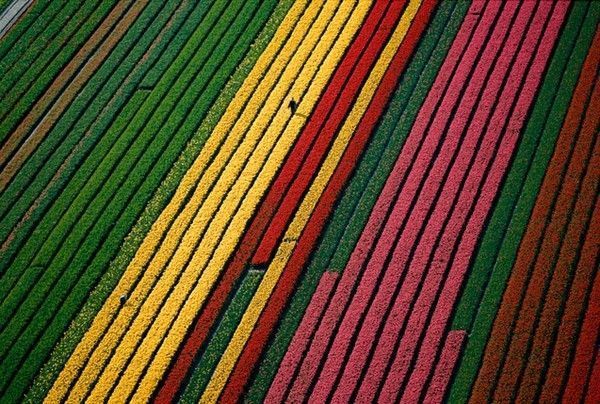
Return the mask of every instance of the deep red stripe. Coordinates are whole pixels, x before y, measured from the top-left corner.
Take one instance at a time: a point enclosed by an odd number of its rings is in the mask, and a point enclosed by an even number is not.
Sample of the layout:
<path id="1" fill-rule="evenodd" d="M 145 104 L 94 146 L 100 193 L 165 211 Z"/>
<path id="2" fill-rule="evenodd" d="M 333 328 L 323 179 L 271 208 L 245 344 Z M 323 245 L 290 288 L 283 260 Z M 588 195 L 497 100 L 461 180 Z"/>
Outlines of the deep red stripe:
<path id="1" fill-rule="evenodd" d="M 549 368 L 537 377 L 545 379 L 539 402 L 548 402 L 552 399 L 559 396 L 563 381 L 566 381 L 570 357 L 572 351 L 571 347 L 576 345 L 576 341 L 580 320 L 584 313 L 586 298 L 594 286 L 594 273 L 598 265 L 598 254 L 600 247 L 600 205 L 597 197 L 596 205 L 592 214 L 592 220 L 582 248 L 580 258 L 575 271 L 575 275 L 569 291 L 569 295 L 553 349 L 552 357 L 549 361 Z M 600 300 L 596 304 L 600 304 Z"/>
<path id="2" fill-rule="evenodd" d="M 563 401 L 571 403 L 581 402 L 592 364 L 591 362 L 594 356 L 594 352 L 598 350 L 597 343 L 600 331 L 600 272 L 597 272 L 584 319 L 578 340 L 574 359 L 569 374 L 569 376 L 563 397 Z"/>
<path id="3" fill-rule="evenodd" d="M 353 170 L 361 153 L 388 101 L 426 25 L 436 4 L 436 0 L 427 0 L 420 8 L 404 40 L 384 76 L 357 130 L 319 201 L 276 287 L 236 365 L 221 398 L 225 402 L 234 401 L 241 396 L 244 387 L 286 303 L 291 294 L 324 225 L 340 193 Z"/>
<path id="4" fill-rule="evenodd" d="M 311 119 L 306 126 L 265 198 L 257 215 L 259 223 L 270 223 L 265 233 L 264 226 L 251 228 L 252 238 L 262 238 L 251 264 L 262 265 L 269 262 L 290 219 L 315 175 L 334 137 L 351 107 L 354 100 L 403 10 L 407 1 L 393 2 L 380 2 L 375 5 L 373 15 L 379 18 L 369 19 L 363 27 L 340 66 L 339 72 L 332 81 L 331 87 L 339 91 L 326 91 L 320 100 Z"/>
<path id="5" fill-rule="evenodd" d="M 246 267 L 260 240 L 260 236 L 269 222 L 275 209 L 273 204 L 278 203 L 278 192 L 273 191 L 269 192 L 267 197 L 261 204 L 232 259 L 225 270 L 214 291 L 210 296 L 204 308 L 202 308 L 187 339 L 174 359 L 173 364 L 162 383 L 159 391 L 155 399 L 156 402 L 172 402 L 190 370 L 194 359 L 205 342 L 216 320 L 235 284 Z M 307 152 L 306 145 L 310 143 L 311 136 L 316 135 L 315 128 L 320 128 L 337 95 L 342 92 L 345 79 L 357 62 L 356 58 L 367 43 L 377 26 L 391 2 L 375 2 L 375 4 L 367 16 L 357 35 L 324 91 L 324 95 L 317 105 L 300 137 L 302 141 L 297 143 L 283 167 L 275 182 L 279 184 L 285 184 L 288 177 L 290 180 Z M 405 1 L 396 3 L 396 7 L 404 7 Z M 379 38 L 380 42 L 385 42 L 385 38 Z M 284 176 L 284 180 L 279 180 L 280 176 Z"/>
<path id="6" fill-rule="evenodd" d="M 596 348 L 596 352 L 595 357 L 594 364 L 588 383 L 586 396 L 585 400 L 585 404 L 592 404 L 597 403 L 600 396 L 600 348 Z"/>

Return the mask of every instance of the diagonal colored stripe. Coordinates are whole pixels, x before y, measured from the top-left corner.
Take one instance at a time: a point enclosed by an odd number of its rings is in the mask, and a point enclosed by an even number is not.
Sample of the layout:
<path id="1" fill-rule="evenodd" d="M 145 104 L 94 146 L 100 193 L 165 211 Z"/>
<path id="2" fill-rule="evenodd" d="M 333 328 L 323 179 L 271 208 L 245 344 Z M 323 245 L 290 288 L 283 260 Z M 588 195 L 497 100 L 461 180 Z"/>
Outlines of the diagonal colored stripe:
<path id="1" fill-rule="evenodd" d="M 446 391 L 455 367 L 458 361 L 462 346 L 467 338 L 467 332 L 460 330 L 452 330 L 447 336 L 438 362 L 431 380 L 427 388 L 427 392 L 423 401 L 429 403 L 440 403 L 444 401 Z M 411 397 L 414 403 L 420 400 L 420 394 Z"/>
<path id="2" fill-rule="evenodd" d="M 236 159 L 230 162 L 211 194 L 203 194 L 212 189 L 202 184 L 215 179 L 214 170 L 226 164 L 226 158 L 216 158 L 197 185 L 197 196 L 191 198 L 185 214 L 196 214 L 193 205 L 203 201 L 204 195 L 208 197 L 196 215 L 196 219 L 187 232 L 181 247 L 171 260 L 170 254 L 157 254 L 158 261 L 154 259 L 130 299 L 135 302 L 146 293 L 143 289 L 153 287 L 152 291 L 141 307 L 139 315 L 131 308 L 117 318 L 95 352 L 94 357 L 106 354 L 105 346 L 118 346 L 93 391 L 90 399 L 108 394 L 115 385 L 114 394 L 119 395 L 122 388 L 130 390 L 136 385 L 128 379 L 139 377 L 145 366 L 135 366 L 140 361 L 147 361 L 164 338 L 151 337 L 168 332 L 138 390 L 138 394 L 151 394 L 152 388 L 144 388 L 145 383 L 157 383 L 168 362 L 160 358 L 172 356 L 184 333 L 175 331 L 182 327 L 187 328 L 207 292 L 217 277 L 244 225 L 261 195 L 269 177 L 273 175 L 294 138 L 291 133 L 298 132 L 303 122 L 302 118 L 292 118 L 290 125 L 286 123 L 289 115 L 282 103 L 283 91 L 295 77 L 303 77 L 296 85 L 297 90 L 307 89 L 308 93 L 300 105 L 300 111 L 306 112 L 310 110 L 331 72 L 323 68 L 311 82 L 311 78 L 322 59 L 325 66 L 335 65 L 345 46 L 334 47 L 334 51 L 327 55 L 330 45 L 338 35 L 353 4 L 344 4 L 331 20 L 338 5 L 328 2 L 318 22 L 311 27 L 311 32 L 320 33 L 332 22 L 316 51 L 312 51 L 319 35 L 307 36 L 310 40 L 302 42 L 296 55 L 272 93 L 272 102 L 254 119 L 264 99 L 264 90 L 258 90 L 251 103 L 245 104 L 244 96 L 238 97 L 215 131 L 197 160 L 198 166 L 207 162 L 211 152 L 233 124 L 232 116 L 237 115 L 235 108 L 245 107 L 246 115 L 237 121 L 233 133 L 240 137 L 251 121 L 253 126 L 241 147 L 236 150 Z M 261 88 L 280 78 L 277 69 L 284 68 L 282 63 L 270 63 L 267 52 L 251 76 L 249 83 L 262 79 Z M 252 177 L 261 167 L 279 133 L 286 126 L 289 135 L 278 142 L 265 167 L 257 178 L 239 209 L 235 203 L 252 183 L 245 181 L 233 182 L 238 178 Z M 143 245 L 139 254 L 122 280 L 121 285 L 135 281 L 141 268 L 136 261 L 150 259 Z M 186 262 L 195 247 L 185 239 L 197 238 L 218 205 L 222 205 L 191 261 Z M 251 152 L 262 133 L 261 126 L 268 129 L 252 160 L 240 175 L 245 159 Z M 192 179 L 202 174 L 199 169 L 192 169 L 180 188 L 182 193 L 186 193 Z M 87 386 L 85 378 L 97 372 L 91 367 L 86 367 L 77 386 Z M 287 51 L 289 58 L 304 35 L 300 31 L 291 42 L 294 46 Z M 266 67 L 274 67 L 274 73 L 265 81 L 260 70 Z M 320 6 L 311 5 L 312 13 L 304 16 L 307 23 L 315 17 Z M 131 362 L 122 376 L 112 370 Z M 341 43 L 352 34 L 352 28 L 343 31 Z M 161 233 L 151 232 L 147 239 L 152 243 L 159 242 L 154 237 Z M 208 264 L 199 282 L 197 268 Z M 175 319 L 173 313 L 185 302 L 183 312 Z M 113 312 L 118 294 L 113 294 L 115 300 L 106 307 Z M 180 239 L 168 236 L 164 241 L 177 243 Z M 169 265 L 163 272 L 161 260 L 169 260 Z M 250 96 L 246 88 L 242 88 L 238 94 Z M 170 293 L 167 305 L 160 307 L 162 301 Z M 229 135 L 226 142 L 234 142 L 236 137 Z M 225 153 L 234 152 L 226 147 L 219 149 Z M 146 314 L 155 312 L 161 307 L 155 318 Z M 160 247 L 168 252 L 168 245 L 163 243 Z M 269 118 L 279 109 L 274 121 Z M 97 320 L 104 323 L 107 319 L 101 316 Z M 218 244 L 221 237 L 229 242 Z M 175 199 L 172 206 L 176 207 L 180 200 Z M 157 224 L 163 226 L 168 224 L 159 220 Z M 237 210 L 237 214 L 231 217 L 232 210 Z M 158 271 L 164 274 L 157 280 Z M 309 23 L 299 24 L 308 28 Z M 224 226 L 229 226 L 223 235 Z M 225 193 L 233 185 L 231 192 Z M 171 294 L 171 284 L 175 288 Z"/>
<path id="3" fill-rule="evenodd" d="M 308 346 L 317 324 L 318 320 L 330 298 L 336 281 L 339 274 L 334 272 L 324 272 L 321 278 L 311 301 L 306 310 L 303 321 L 292 339 L 286 355 L 280 365 L 276 376 L 271 385 L 265 400 L 272 403 L 284 401 L 295 371 L 299 364 L 304 353 Z"/>
<path id="4" fill-rule="evenodd" d="M 568 297 L 556 338 L 551 343 L 551 357 L 546 358 L 545 374 L 540 374 L 536 383 L 542 382 L 537 388 L 540 401 L 549 401 L 554 397 L 560 397 L 568 378 L 568 368 L 576 349 L 572 349 L 576 343 L 577 336 L 586 315 L 586 302 L 590 302 L 589 307 L 598 307 L 598 297 L 589 297 L 594 293 L 593 290 L 598 282 L 597 276 L 599 265 L 599 257 L 600 243 L 598 243 L 598 229 L 600 229 L 600 204 L 596 201 L 588 233 L 583 244 L 579 260 L 577 264 L 569 292 Z"/>
<path id="5" fill-rule="evenodd" d="M 374 108 L 362 121 L 357 133 L 361 135 L 349 145 L 339 166 L 335 167 L 348 140 L 348 131 L 353 131 L 363 113 L 361 109 L 354 108 L 341 131 L 319 175 L 304 200 L 284 238 L 288 240 L 298 240 L 296 251 L 301 251 L 299 255 L 291 255 L 295 242 L 284 242 L 277 253 L 275 260 L 270 266 L 272 277 L 267 278 L 268 282 L 263 281 L 256 297 L 256 313 L 248 310 L 245 317 L 247 324 L 243 320 L 239 329 L 240 342 L 238 346 L 231 345 L 232 356 L 231 361 L 223 362 L 223 367 L 229 371 L 236 366 L 221 400 L 233 400 L 241 394 L 259 354 L 264 347 L 264 339 L 269 335 L 286 299 L 298 276 L 300 268 L 297 259 L 304 263 L 313 245 L 324 220 L 332 209 L 332 205 L 351 170 L 356 161 L 356 151 L 362 149 L 366 140 L 370 135 L 383 106 L 389 97 L 394 86 L 385 85 L 386 91 L 377 95 L 378 100 L 372 104 Z M 381 81 L 380 77 L 387 66 L 394 55 L 389 51 L 398 49 L 419 6 L 412 2 L 407 9 L 383 54 L 369 78 L 368 83 L 372 80 Z M 396 59 L 388 78 L 396 82 L 405 62 Z M 428 2 L 418 20 L 417 27 L 427 21 L 434 4 Z M 365 97 L 370 101 L 375 90 L 367 84 L 368 91 L 361 94 L 356 105 L 361 105 L 360 98 Z M 283 270 L 291 257 L 293 264 L 285 268 L 284 277 L 280 279 Z M 216 381 L 217 389 L 219 385 L 227 380 L 226 376 Z M 327 184 L 335 168 L 334 180 Z M 417 37 L 425 26 L 416 29 Z M 260 326 L 259 330 L 253 329 L 257 321 Z M 379 105 L 379 97 L 386 101 Z M 236 360 L 241 351 L 242 356 L 239 361 Z M 252 331 L 252 339 L 246 344 L 250 335 Z M 258 315 L 265 318 L 258 321 Z M 332 165 L 328 163 L 330 159 L 334 161 Z M 304 229 L 307 221 L 310 226 Z M 324 191 L 325 186 L 332 188 Z M 280 283 L 283 287 L 275 288 Z M 342 150 L 336 150 L 340 145 Z"/>
<path id="6" fill-rule="evenodd" d="M 455 34 L 468 8 L 468 3 L 446 3 L 441 3 L 407 70 L 404 74 L 401 82 L 386 113 L 372 139 L 357 169 L 357 173 L 345 190 L 321 241 L 301 279 L 300 284 L 282 318 L 266 353 L 262 360 L 255 379 L 248 393 L 249 400 L 262 401 L 276 370 L 275 364 L 279 363 L 308 303 L 310 296 L 314 291 L 318 277 L 325 269 L 334 253 L 340 257 L 339 251 L 345 254 L 349 244 L 356 241 L 358 229 L 363 228 L 369 212 L 386 178 L 424 98 L 427 90 L 431 85 Z M 417 22 L 414 22 L 407 37 L 411 37 Z M 284 275 L 290 272 L 288 267 Z M 399 54 L 405 54 L 403 49 Z M 334 189 L 329 187 L 330 192 Z"/>
<path id="7" fill-rule="evenodd" d="M 226 297 L 229 293 L 235 281 L 245 266 L 251 252 L 255 247 L 268 219 L 273 213 L 271 204 L 269 200 L 282 195 L 278 192 L 274 192 L 272 187 L 258 210 L 240 243 L 240 247 L 236 252 L 232 262 L 225 270 L 223 277 L 210 297 L 200 316 L 196 321 L 194 328 L 163 385 L 168 386 L 180 383 L 195 353 L 203 343 Z M 306 127 L 301 134 L 274 183 L 281 182 L 282 174 L 298 168 L 296 164 L 289 164 L 290 160 L 301 159 L 305 156 L 305 148 L 302 144 L 310 141 L 317 133 L 313 131 L 323 125 L 323 120 L 329 116 L 328 110 L 332 111 L 333 101 L 340 97 L 349 74 L 356 66 L 356 52 L 360 52 L 366 41 L 366 37 L 378 21 L 383 10 L 387 3 L 381 1 L 378 6 L 372 9 L 356 39 L 352 43 L 344 59 L 338 67 L 324 93 L 325 97 L 319 101 Z M 165 396 L 159 395 L 157 401 L 168 400 Z M 311 165 L 312 169 L 316 171 L 317 165 Z M 310 155 L 319 154 L 315 149 Z M 324 148 L 320 154 L 324 153 Z"/>
<path id="8" fill-rule="evenodd" d="M 355 253 L 343 274 L 336 291 L 336 295 L 323 319 L 311 346 L 311 350 L 304 359 L 303 367 L 297 378 L 300 382 L 298 389 L 303 390 L 308 388 L 308 384 L 317 372 L 320 361 L 328 345 L 328 341 L 351 293 L 356 273 L 356 265 L 351 263 L 358 258 Z M 434 86 L 434 91 L 430 92 L 429 96 L 421 110 L 432 107 L 436 97 L 440 97 L 444 91 L 444 82 L 454 77 L 460 80 L 452 71 L 460 57 L 465 63 L 469 63 L 469 56 L 461 56 L 462 49 L 469 40 L 470 33 L 473 28 L 473 24 L 480 18 L 473 15 L 473 19 L 465 20 Z M 387 208 L 381 205 L 386 197 L 390 197 L 395 185 L 390 185 L 390 181 L 399 178 L 393 174 L 388 181 L 370 219 L 367 230 L 383 220 Z M 365 231 L 355 251 L 366 255 L 371 248 L 363 244 L 367 240 L 363 237 L 370 232 Z M 410 161 L 402 154 L 397 161 L 402 163 Z M 481 3 L 475 3 L 472 7 L 476 10 L 481 8 Z M 414 140 L 416 135 L 414 128 L 409 139 Z M 419 116 L 416 122 L 426 123 L 425 121 L 421 121 Z M 402 152 L 406 154 L 406 143 Z M 445 108 L 445 112 L 450 112 L 450 108 Z"/>
<path id="9" fill-rule="evenodd" d="M 334 137 L 355 100 L 356 95 L 363 84 L 377 57 L 400 16 L 406 2 L 377 2 L 370 15 L 376 18 L 367 18 L 360 31 L 339 67 L 327 89 L 282 169 L 270 189 L 262 204 L 255 221 L 258 225 L 249 229 L 249 238 L 261 238 L 251 262 L 255 265 L 263 265 L 269 262 L 293 214 L 301 203 L 301 199 L 317 171 Z"/>

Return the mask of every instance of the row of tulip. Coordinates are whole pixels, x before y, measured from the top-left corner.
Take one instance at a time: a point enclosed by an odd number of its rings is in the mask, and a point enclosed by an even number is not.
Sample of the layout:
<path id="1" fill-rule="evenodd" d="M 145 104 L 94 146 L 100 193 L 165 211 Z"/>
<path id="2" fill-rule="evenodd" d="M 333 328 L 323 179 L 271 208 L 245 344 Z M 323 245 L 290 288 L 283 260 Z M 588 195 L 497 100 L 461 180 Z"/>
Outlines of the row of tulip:
<path id="1" fill-rule="evenodd" d="M 95 284 L 114 253 L 114 246 L 120 244 L 172 163 L 176 159 L 192 131 L 182 128 L 173 140 L 169 134 L 159 137 L 153 137 L 154 126 L 146 125 L 149 129 L 138 131 L 143 125 L 144 108 L 155 108 L 151 105 L 136 102 L 152 99 L 169 105 L 171 100 L 179 98 L 177 91 L 167 92 L 171 87 L 164 84 L 163 89 L 170 95 L 165 102 L 159 91 L 153 92 L 146 98 L 147 90 L 140 91 L 132 100 L 133 114 L 117 120 L 108 131 L 97 133 L 102 137 L 96 146 L 97 154 L 92 153 L 84 165 L 97 164 L 89 170 L 78 169 L 74 178 L 81 181 L 72 193 L 61 193 L 58 202 L 42 222 L 47 232 L 36 234 L 48 237 L 36 246 L 31 239 L 29 245 L 36 260 L 47 260 L 49 266 L 38 281 L 34 275 L 22 278 L 36 285 L 24 304 L 19 307 L 19 314 L 11 318 L 12 323 L 30 319 L 36 306 L 44 302 L 43 310 L 34 314 L 36 320 L 27 325 L 29 332 L 18 344 L 33 346 L 40 332 L 45 331 L 42 345 L 48 350 L 53 346 L 48 343 L 56 340 L 83 303 L 89 291 Z M 252 36 L 240 42 L 237 37 L 243 34 L 252 13 L 247 13 L 231 26 L 228 41 L 217 33 L 212 34 L 212 43 L 239 47 L 233 55 L 220 66 L 224 73 L 214 74 L 215 67 L 229 54 L 218 49 L 214 55 L 215 63 L 205 63 L 202 59 L 209 59 L 211 53 L 199 53 L 190 48 L 179 56 L 179 67 L 169 69 L 170 80 L 181 79 L 180 71 L 186 67 L 185 57 L 189 60 L 197 59 L 197 69 L 207 66 L 202 72 L 188 72 L 187 77 L 210 83 L 210 90 L 203 93 L 208 104 L 217 96 L 229 73 L 234 70 L 250 44 Z M 154 3 L 145 16 L 131 30 L 136 33 L 125 42 L 121 52 L 127 53 L 128 47 L 136 45 L 140 52 L 134 53 L 142 62 L 133 81 L 129 76 L 129 83 L 135 87 L 151 64 L 145 64 L 144 55 L 177 6 L 177 1 L 166 2 L 166 13 L 151 30 L 146 29 L 149 22 L 157 21 L 155 15 L 163 7 L 162 3 Z M 168 38 L 160 37 L 154 50 L 160 55 L 174 36 Z M 123 64 L 122 80 L 136 64 L 130 61 Z M 191 119 L 200 120 L 204 112 L 199 108 L 199 115 L 189 114 Z M 146 34 L 145 40 L 138 42 L 135 35 Z M 207 34 L 196 39 L 198 44 L 205 42 Z M 20 251 L 22 259 L 27 259 L 26 249 Z M 164 62 L 165 71 L 171 64 L 167 58 Z M 178 118 L 165 111 L 163 117 Z M 44 331 L 44 326 L 51 321 L 53 325 Z M 188 104 L 196 101 L 188 94 Z M 52 288 L 48 297 L 44 295 L 48 287 Z M 14 326 L 13 334 L 23 327 Z M 189 11 L 193 4 L 184 3 Z M 118 227 L 112 227 L 119 216 Z M 109 89 L 106 94 L 115 95 Z M 158 155 L 162 159 L 156 164 Z M 10 302 L 19 300 L 16 296 Z M 233 15 L 239 14 L 234 8 Z M 124 180 L 125 186 L 119 186 Z M 125 181 L 128 177 L 134 180 Z"/>
<path id="2" fill-rule="evenodd" d="M 0 189 L 4 189 L 27 158 L 37 147 L 91 77 L 102 64 L 146 6 L 148 1 L 140 1 L 129 7 L 132 3 L 124 2 L 117 3 L 107 16 L 55 79 L 39 98 L 35 97 L 30 100 L 21 97 L 20 106 L 14 107 L 10 116 L 14 118 L 26 113 L 23 118 L 11 125 L 10 135 L 0 150 L 0 166 L 4 166 L 0 179 Z M 18 121 L 18 126 L 14 127 Z"/>
<path id="3" fill-rule="evenodd" d="M 286 311 L 282 316 L 281 322 L 265 352 L 254 381 L 250 387 L 248 395 L 253 401 L 262 401 L 277 371 L 277 366 L 272 366 L 281 362 L 311 298 L 315 291 L 321 275 L 328 270 L 337 271 L 344 267 L 373 206 L 391 170 L 394 162 L 430 87 L 467 10 L 468 3 L 442 3 L 420 43 L 411 62 L 403 76 L 386 112 L 378 126 L 353 176 L 336 207 L 310 262 Z"/>
<path id="4" fill-rule="evenodd" d="M 47 87 L 96 29 L 115 5 L 117 1 L 91 1 L 83 3 L 69 0 L 43 32 L 33 38 L 25 34 L 25 41 L 32 41 L 26 52 L 16 59 L 12 52 L 7 55 L 7 60 L 3 60 L 2 73 L 3 79 L 0 83 L 0 97 L 3 108 L 0 112 L 0 139 L 4 140 L 11 132 L 15 124 L 21 120 L 32 103 L 44 92 Z"/>
<path id="5" fill-rule="evenodd" d="M 285 233 L 283 240 L 272 262 L 267 269 L 263 279 L 221 359 L 205 392 L 201 399 L 211 401 L 217 399 L 224 387 L 234 366 L 274 288 L 303 230 L 311 215 L 316 204 L 328 183 L 360 121 L 375 93 L 383 76 L 410 26 L 411 22 L 420 6 L 421 1 L 414 1 L 409 3 L 399 23 L 364 84 L 353 106 L 337 136 L 326 158 Z"/>
<path id="6" fill-rule="evenodd" d="M 13 361 L 6 361 L 5 366 L 18 370 L 20 376 L 16 378 L 25 382 L 35 373 L 44 357 L 42 353 L 50 350 L 84 299 L 87 294 L 87 289 L 77 290 L 68 299 L 69 305 L 61 307 L 64 297 L 63 293 L 68 292 L 70 288 L 60 289 L 52 288 L 53 281 L 60 275 L 63 282 L 79 282 L 90 284 L 98 275 L 97 271 L 91 271 L 77 279 L 78 275 L 85 266 L 89 257 L 78 256 L 77 260 L 70 262 L 69 271 L 65 274 L 64 266 L 56 265 L 49 268 L 47 274 L 39 270 L 46 265 L 27 264 L 37 256 L 39 247 L 51 248 L 52 243 L 62 243 L 60 238 L 55 239 L 51 231 L 57 224 L 63 226 L 72 218 L 63 214 L 68 207 L 81 207 L 76 202 L 80 199 L 74 199 L 83 188 L 87 188 L 86 175 L 95 179 L 93 167 L 89 170 L 77 171 L 82 174 L 75 177 L 76 184 L 71 183 L 69 188 L 76 191 L 61 194 L 50 214 L 45 217 L 34 236 L 20 253 L 4 275 L 2 285 L 6 297 L 1 306 L 3 326 L 1 337 L 4 342 L 3 349 L 13 351 L 10 356 Z M 148 42 L 140 44 L 140 48 L 149 46 L 152 40 L 166 22 L 166 18 L 156 27 L 148 29 L 148 20 L 153 20 L 160 7 L 153 7 L 146 17 L 135 23 L 131 29 L 134 38 L 144 32 L 148 34 Z M 127 107 L 123 116 L 118 117 L 111 129 L 124 127 L 134 111 Z M 111 145 L 103 143 L 91 160 L 97 156 L 96 165 L 101 161 Z M 133 58 L 147 52 L 145 47 L 142 52 L 133 52 L 128 54 Z M 128 46 L 120 49 L 120 56 L 128 52 Z M 136 103 L 139 98 L 134 96 L 132 106 L 140 107 Z M 42 302 L 44 303 L 43 311 L 37 310 Z M 52 249 L 46 258 L 50 260 L 53 254 Z M 3 368 L 6 374 L 11 374 L 7 368 Z M 103 66 L 104 73 L 111 73 Z M 37 321 L 30 321 L 35 314 Z M 83 168 L 90 168 L 86 162 Z M 50 287 L 50 295 L 45 292 Z M 132 63 L 126 60 L 126 66 Z M 48 327 L 50 320 L 53 324 Z M 36 354 L 31 353 L 35 349 Z"/>

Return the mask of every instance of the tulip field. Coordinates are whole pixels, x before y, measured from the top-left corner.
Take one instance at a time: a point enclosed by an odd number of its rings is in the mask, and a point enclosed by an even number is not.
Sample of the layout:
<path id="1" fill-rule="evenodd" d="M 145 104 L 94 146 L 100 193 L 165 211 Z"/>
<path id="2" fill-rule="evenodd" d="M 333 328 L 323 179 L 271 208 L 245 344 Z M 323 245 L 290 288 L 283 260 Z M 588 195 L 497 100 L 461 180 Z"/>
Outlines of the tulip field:
<path id="1" fill-rule="evenodd" d="M 575 0 L 37 0 L 16 4 L 24 12 L 0 30 L 0 119 L 0 403 L 141 403 L 505 403 L 599 403 L 600 391 L 600 2 Z M 12 3 L 0 0 L 0 13 Z"/>

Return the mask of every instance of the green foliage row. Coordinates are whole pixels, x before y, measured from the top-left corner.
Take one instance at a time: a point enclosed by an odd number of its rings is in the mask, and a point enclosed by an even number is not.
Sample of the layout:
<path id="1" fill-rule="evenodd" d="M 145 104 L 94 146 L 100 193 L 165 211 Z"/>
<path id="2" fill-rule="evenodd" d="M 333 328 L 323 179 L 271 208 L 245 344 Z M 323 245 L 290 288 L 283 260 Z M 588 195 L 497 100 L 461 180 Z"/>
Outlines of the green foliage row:
<path id="1" fill-rule="evenodd" d="M 56 1 L 48 0 L 42 0 L 40 1 L 35 1 L 28 11 L 20 18 L 19 22 L 10 29 L 0 41 L 0 71 L 4 73 L 8 70 L 13 63 L 18 60 L 20 56 L 24 54 L 33 41 L 44 31 L 62 9 L 67 0 L 60 0 Z M 46 21 L 46 24 L 40 24 L 39 21 Z"/>
<path id="2" fill-rule="evenodd" d="M 53 28 L 58 32 L 55 37 L 45 38 L 41 35 L 43 41 L 30 47 L 27 51 L 9 71 L 4 74 L 3 79 L 0 83 L 0 92 L 3 96 L 0 101 L 4 107 L 0 115 L 2 122 L 0 126 L 0 139 L 4 139 L 12 131 L 32 105 L 96 29 L 115 4 L 117 0 L 102 0 L 96 7 L 93 1 L 84 2 L 68 22 Z"/>
<path id="3" fill-rule="evenodd" d="M 42 143 L 22 171 L 30 169 L 30 164 L 40 164 L 36 169 L 41 170 L 30 185 L 27 181 L 28 177 L 17 176 L 14 183 L 23 188 L 21 198 L 17 199 L 19 189 L 10 188 L 0 198 L 2 202 L 10 200 L 12 207 L 1 221 L 2 229 L 1 235 L 4 240 L 11 230 L 14 238 L 0 261 L 0 268 L 5 269 L 0 288 L 0 296 L 5 296 L 50 232 L 62 216 L 85 182 L 92 174 L 106 153 L 113 140 L 110 136 L 116 134 L 107 129 L 135 89 L 143 74 L 150 67 L 149 60 L 138 64 L 174 9 L 175 4 L 171 1 L 155 21 L 155 16 L 162 6 L 154 5 L 145 10 L 120 43 L 83 90 L 81 95 L 67 111 L 65 115 Z M 12 230 L 39 194 L 44 195 L 36 209 L 28 215 L 27 223 L 16 231 Z M 148 58 L 155 61 L 167 45 L 169 41 L 161 43 Z M 18 261 L 9 267 L 15 252 L 19 252 Z M 52 202 L 54 207 L 43 217 Z M 44 163 L 45 156 L 52 156 L 49 160 Z M 60 166 L 60 175 L 55 175 Z M 104 139 L 104 143 L 97 143 Z"/>
<path id="4" fill-rule="evenodd" d="M 11 27 L 0 40 L 0 64 L 4 66 L 4 59 L 6 55 L 15 53 L 19 56 L 26 51 L 28 45 L 25 39 L 26 35 L 30 38 L 34 37 L 43 30 L 45 24 L 35 24 L 42 19 L 49 22 L 60 9 L 61 1 L 41 0 L 32 3 L 24 14 L 22 14 L 18 22 Z M 33 35 L 29 33 L 31 31 L 35 33 Z"/>
<path id="5" fill-rule="evenodd" d="M 450 392 L 450 402 L 466 402 L 480 366 L 483 353 L 509 276 L 550 159 L 584 61 L 600 17 L 600 7 L 581 2 L 574 4 L 557 45 L 514 159 L 485 232 L 455 313 L 452 328 L 469 331 L 469 338 Z"/>
<path id="6" fill-rule="evenodd" d="M 92 151 L 138 86 L 149 68 L 165 71 L 173 62 L 196 26 L 188 22 L 174 38 L 175 31 L 170 31 L 157 43 L 152 52 L 147 51 L 160 30 L 160 24 L 153 24 L 148 31 L 137 23 L 129 31 L 86 85 L 55 126 L 15 177 L 12 183 L 0 197 L 0 239 L 5 241 L 11 231 L 13 238 L 8 249 L 0 259 L 0 273 L 6 269 L 23 243 L 56 197 L 70 198 L 77 194 L 63 191 L 74 174 L 80 176 L 75 182 L 80 185 L 91 175 L 104 155 Z M 191 58 L 197 48 L 189 47 L 180 55 L 178 68 L 171 68 L 169 77 L 171 81 L 163 86 L 161 95 L 167 91 L 169 83 L 175 80 L 187 61 Z M 28 221 L 14 234 L 13 229 L 35 201 L 35 211 L 28 213 Z M 197 24 L 208 8 L 204 5 L 190 17 Z M 139 17 L 140 21 L 149 23 L 154 17 L 145 12 Z M 199 46 L 206 33 L 205 27 L 197 37 L 195 45 Z M 52 227 L 33 232 L 33 238 L 39 233 L 47 234 Z M 159 15 L 159 21 L 164 21 L 169 14 L 165 12 Z M 84 171 L 80 169 L 86 157 L 89 161 Z M 63 210 L 52 219 L 58 221 L 64 212 Z M 0 288 L 0 296 L 4 295 L 4 284 Z M 150 9 L 156 9 L 156 5 L 152 4 Z M 60 176 L 55 175 L 60 168 Z M 174 3 L 169 3 L 172 10 Z M 42 199 L 35 200 L 42 194 Z M 44 241 L 38 238 L 37 243 Z"/>
<path id="7" fill-rule="evenodd" d="M 131 91 L 133 91 L 145 72 L 153 65 L 161 54 L 165 57 L 164 50 L 168 47 L 178 49 L 182 47 L 174 46 L 170 47 L 170 42 L 177 33 L 179 28 L 191 11 L 192 6 L 186 2 L 186 9 L 179 10 L 169 29 L 163 32 L 163 28 L 179 3 L 175 0 L 164 3 L 153 2 L 142 14 L 128 32 L 119 47 L 120 51 L 115 51 L 109 58 L 103 67 L 119 65 L 119 59 L 123 59 L 120 81 L 114 81 L 117 86 L 134 67 L 137 67 L 129 77 Z M 18 375 L 5 396 L 18 397 L 26 389 L 33 376 L 54 344 L 61 332 L 54 331 L 58 336 L 53 340 L 40 340 L 35 354 L 30 356 L 28 363 L 36 363 L 21 368 Z M 147 95 L 147 90 L 135 94 L 113 125 L 111 129 L 119 126 L 124 127 L 136 111 L 140 101 Z M 33 266 L 30 273 L 24 279 L 35 279 L 47 268 Z M 153 41 L 160 33 L 161 39 L 152 47 L 152 52 L 147 52 Z M 82 187 L 82 183 L 75 183 L 75 192 L 68 193 L 72 197 L 77 195 L 78 187 Z M 162 60 L 166 67 L 173 58 L 168 56 Z M 108 95 L 114 95 L 116 88 L 107 87 Z M 92 171 L 84 172 L 89 167 L 84 167 L 83 175 L 89 177 Z M 107 71 L 105 77 L 115 78 L 111 71 Z M 188 22 L 188 26 L 196 26 L 198 20 Z M 47 310 L 53 305 L 44 305 L 42 310 Z M 7 338 L 7 342 L 14 342 L 14 340 Z M 137 62 L 145 57 L 142 63 Z M 18 269 L 23 271 L 27 266 Z M 105 142 L 103 146 L 111 146 Z M 25 342 L 19 341 L 23 347 Z M 129 49 L 135 44 L 134 50 Z M 110 59 L 116 57 L 116 62 Z M 22 349 L 20 354 L 26 354 Z M 14 392 L 20 391 L 19 395 Z M 91 159 L 96 155 L 92 154 Z M 6 282 L 2 282 L 3 287 Z M 98 134 L 102 134 L 102 130 Z"/>
<path id="8" fill-rule="evenodd" d="M 434 80 L 468 7 L 468 2 L 457 3 L 442 2 L 401 79 L 388 108 L 377 128 L 351 180 L 345 189 L 320 242 L 316 248 L 315 252 L 264 356 L 248 393 L 249 402 L 261 402 L 266 394 L 290 342 L 315 291 L 321 276 L 326 270 L 342 270 L 355 246 L 378 196 L 381 191 L 422 104 Z"/>

